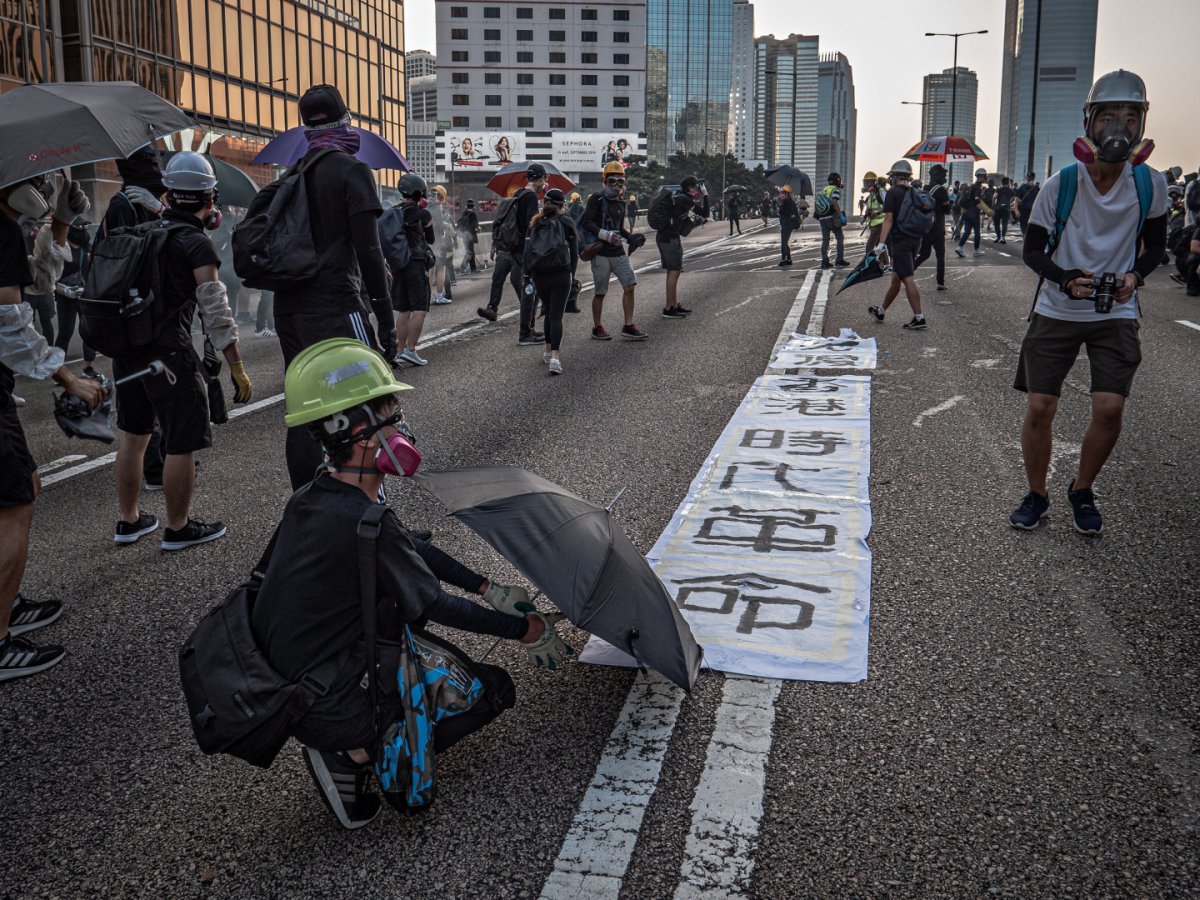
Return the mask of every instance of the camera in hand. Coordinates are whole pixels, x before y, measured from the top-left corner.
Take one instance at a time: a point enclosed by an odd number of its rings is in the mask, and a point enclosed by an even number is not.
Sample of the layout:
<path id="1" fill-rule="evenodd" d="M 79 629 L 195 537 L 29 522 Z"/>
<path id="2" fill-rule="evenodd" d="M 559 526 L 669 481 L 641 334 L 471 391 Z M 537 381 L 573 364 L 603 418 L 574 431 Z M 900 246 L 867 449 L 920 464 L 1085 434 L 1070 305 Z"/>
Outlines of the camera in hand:
<path id="1" fill-rule="evenodd" d="M 1115 293 L 1120 283 L 1116 273 L 1093 274 L 1092 281 L 1094 292 L 1092 298 L 1096 313 L 1101 314 L 1109 314 L 1112 310 Z"/>

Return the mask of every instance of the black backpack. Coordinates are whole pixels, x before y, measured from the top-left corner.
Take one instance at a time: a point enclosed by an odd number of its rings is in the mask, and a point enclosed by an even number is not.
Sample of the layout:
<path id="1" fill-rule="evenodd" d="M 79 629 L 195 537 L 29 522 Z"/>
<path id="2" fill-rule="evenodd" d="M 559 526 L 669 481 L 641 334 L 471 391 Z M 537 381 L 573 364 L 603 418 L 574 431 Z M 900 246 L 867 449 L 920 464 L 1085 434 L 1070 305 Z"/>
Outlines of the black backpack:
<path id="1" fill-rule="evenodd" d="M 525 254 L 528 272 L 534 274 L 565 271 L 570 268 L 570 253 L 564 226 L 558 215 L 540 219 L 531 232 Z"/>
<path id="2" fill-rule="evenodd" d="M 81 338 L 90 346 L 104 355 L 118 359 L 130 357 L 152 347 L 169 322 L 179 313 L 180 306 L 168 304 L 165 294 L 163 257 L 172 232 L 189 227 L 183 222 L 167 222 L 159 219 L 136 226 L 117 228 L 95 244 L 82 296 L 78 302 Z"/>
<path id="3" fill-rule="evenodd" d="M 382 253 L 395 277 L 412 261 L 412 250 L 404 220 L 404 210 L 402 206 L 394 206 L 383 212 L 378 221 L 378 228 Z"/>
<path id="4" fill-rule="evenodd" d="M 276 672 L 257 643 L 251 627 L 251 615 L 276 539 L 274 535 L 249 580 L 239 585 L 200 621 L 179 652 L 180 675 L 192 727 L 199 747 L 205 754 L 225 753 L 264 768 L 269 767 L 299 721 L 318 698 L 326 694 L 351 655 L 347 651 L 321 661 L 295 683 Z M 375 503 L 364 514 L 362 522 L 376 525 L 389 508 Z"/>
<path id="5" fill-rule="evenodd" d="M 518 208 L 519 200 L 528 189 L 521 189 L 512 197 L 506 198 L 500 202 L 493 225 L 493 244 L 497 250 L 509 252 L 519 251 L 523 246 L 525 237 L 519 225 L 518 218 Z"/>
<path id="6" fill-rule="evenodd" d="M 899 210 L 895 218 L 894 227 L 899 233 L 911 237 L 923 238 L 934 224 L 935 218 L 935 203 L 930 194 L 922 189 L 909 187 L 901 201 Z"/>
<path id="7" fill-rule="evenodd" d="M 668 188 L 662 187 L 652 199 L 647 212 L 647 223 L 653 230 L 657 231 L 670 228 L 672 219 L 674 194 Z"/>
<path id="8" fill-rule="evenodd" d="M 314 280 L 332 254 L 340 250 L 348 235 L 341 236 L 322 253 L 317 253 L 311 227 L 310 212 L 304 173 L 327 154 L 335 151 L 326 147 L 303 159 L 287 170 L 282 177 L 258 193 L 248 209 L 246 218 L 233 229 L 232 240 L 234 271 L 247 287 L 275 291 L 295 290 Z"/>

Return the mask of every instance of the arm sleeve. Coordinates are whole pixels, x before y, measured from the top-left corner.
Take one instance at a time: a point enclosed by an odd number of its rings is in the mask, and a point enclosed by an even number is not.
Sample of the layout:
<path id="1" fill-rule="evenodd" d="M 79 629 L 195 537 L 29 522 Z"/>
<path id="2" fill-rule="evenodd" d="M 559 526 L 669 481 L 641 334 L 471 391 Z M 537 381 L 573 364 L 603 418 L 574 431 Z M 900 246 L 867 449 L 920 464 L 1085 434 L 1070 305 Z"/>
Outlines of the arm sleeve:
<path id="1" fill-rule="evenodd" d="M 1044 226 L 1031 222 L 1028 227 L 1023 246 L 1023 260 L 1026 265 L 1049 282 L 1057 286 L 1061 284 L 1066 273 L 1062 268 L 1055 264 L 1050 256 L 1046 251 L 1049 238 L 1049 232 Z"/>
<path id="2" fill-rule="evenodd" d="M 517 639 L 525 635 L 528 627 L 524 618 L 505 614 L 440 590 L 438 594 L 426 607 L 425 614 L 430 620 L 438 624 L 464 631 L 504 638 Z"/>
<path id="3" fill-rule="evenodd" d="M 62 349 L 49 346 L 45 339 L 33 326 L 33 308 L 27 303 L 0 305 L 0 362 L 15 372 L 30 378 L 42 380 L 54 373 L 64 362 L 65 354 Z"/>
<path id="4" fill-rule="evenodd" d="M 196 296 L 199 311 L 204 330 L 217 350 L 223 350 L 238 340 L 238 332 L 232 311 L 229 305 L 226 285 L 221 280 L 197 285 Z"/>
<path id="5" fill-rule="evenodd" d="M 1165 213 L 1154 218 L 1147 219 L 1142 232 L 1142 250 L 1134 265 L 1134 271 L 1144 280 L 1150 276 L 1162 261 L 1166 249 L 1167 221 L 1168 215 Z"/>
<path id="6" fill-rule="evenodd" d="M 359 264 L 364 284 L 371 299 L 376 299 L 388 296 L 387 281 L 384 259 L 379 240 L 378 223 L 378 213 L 372 210 L 363 210 L 350 216 L 351 238 Z"/>

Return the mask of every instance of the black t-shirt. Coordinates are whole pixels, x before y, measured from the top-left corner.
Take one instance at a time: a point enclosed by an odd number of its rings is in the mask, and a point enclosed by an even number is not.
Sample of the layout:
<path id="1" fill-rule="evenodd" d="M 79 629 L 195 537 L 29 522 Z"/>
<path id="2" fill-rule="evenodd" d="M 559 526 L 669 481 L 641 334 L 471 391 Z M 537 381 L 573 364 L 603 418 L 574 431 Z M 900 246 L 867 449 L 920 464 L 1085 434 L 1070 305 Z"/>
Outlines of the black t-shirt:
<path id="1" fill-rule="evenodd" d="M 883 210 L 885 214 L 891 213 L 893 217 L 893 223 L 888 238 L 888 243 L 894 246 L 915 243 L 920 244 L 921 237 L 903 233 L 897 228 L 896 224 L 903 200 L 909 189 L 906 185 L 895 185 L 888 190 L 884 200 Z"/>
<path id="2" fill-rule="evenodd" d="M 1025 184 L 1016 190 L 1019 201 L 1019 208 L 1023 213 L 1031 211 L 1033 207 L 1040 189 L 1038 186 L 1031 184 Z"/>
<path id="3" fill-rule="evenodd" d="M 964 211 L 977 208 L 983 197 L 983 188 L 979 183 L 974 183 L 960 191 L 960 199 L 959 203 L 960 207 Z"/>
<path id="4" fill-rule="evenodd" d="M 336 313 L 362 310 L 363 279 L 351 233 L 351 218 L 359 213 L 373 212 L 377 217 L 382 210 L 371 171 L 367 165 L 345 152 L 335 151 L 325 155 L 304 172 L 315 249 L 318 254 L 325 253 L 336 241 L 341 243 L 330 255 L 317 278 L 300 291 L 275 293 L 275 313 Z"/>
<path id="5" fill-rule="evenodd" d="M 435 238 L 432 215 L 428 208 L 424 209 L 413 203 L 405 203 L 403 207 L 403 219 L 411 250 L 414 258 L 422 257 L 434 242 Z"/>
<path id="6" fill-rule="evenodd" d="M 33 283 L 34 277 L 28 261 L 23 234 L 19 224 L 4 214 L 0 212 L 0 287 L 16 287 L 20 288 Z M 15 387 L 15 375 L 9 368 L 0 361 L 0 409 L 6 408 Z"/>
<path id="7" fill-rule="evenodd" d="M 995 199 L 995 209 L 1003 209 L 1007 210 L 1015 193 L 1012 187 L 1006 186 L 1002 186 L 996 190 Z"/>
<path id="8" fill-rule="evenodd" d="M 945 226 L 945 214 L 951 210 L 951 203 L 946 185 L 940 183 L 929 187 L 928 191 L 934 202 L 935 223 L 930 230 L 944 232 Z"/>
<path id="9" fill-rule="evenodd" d="M 171 308 L 178 308 L 178 313 L 173 320 L 163 331 L 156 342 L 156 349 L 173 351 L 192 347 L 191 329 L 196 307 L 195 293 L 197 284 L 193 269 L 210 265 L 220 266 L 220 259 L 216 249 L 205 233 L 204 228 L 194 216 L 169 209 L 162 215 L 165 222 L 180 223 L 184 226 L 172 232 L 162 261 L 165 299 Z"/>

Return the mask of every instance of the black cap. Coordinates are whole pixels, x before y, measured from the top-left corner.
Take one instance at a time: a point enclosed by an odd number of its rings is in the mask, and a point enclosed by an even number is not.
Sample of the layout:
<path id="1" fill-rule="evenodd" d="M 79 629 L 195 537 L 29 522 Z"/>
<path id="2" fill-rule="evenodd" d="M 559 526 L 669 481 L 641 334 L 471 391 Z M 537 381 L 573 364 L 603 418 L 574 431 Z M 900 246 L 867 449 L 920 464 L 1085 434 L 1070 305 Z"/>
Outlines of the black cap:
<path id="1" fill-rule="evenodd" d="M 943 175 L 947 172 L 943 165 L 934 163 L 929 169 L 929 175 Z"/>
<path id="2" fill-rule="evenodd" d="M 547 173 L 545 168 L 541 163 L 533 162 L 528 165 L 526 171 L 526 176 L 528 180 L 534 180 L 547 177 Z"/>
<path id="3" fill-rule="evenodd" d="M 553 204 L 560 205 L 564 205 L 566 201 L 565 193 L 561 190 L 556 188 L 551 188 L 545 192 L 544 201 Z"/>
<path id="4" fill-rule="evenodd" d="M 683 178 L 680 183 L 681 189 L 685 191 L 697 186 L 699 182 L 697 177 L 690 175 Z"/>
<path id="5" fill-rule="evenodd" d="M 835 185 L 839 185 L 841 182 L 841 177 L 839 173 L 835 172 L 831 172 L 828 176 L 827 180 L 829 184 Z"/>
<path id="6" fill-rule="evenodd" d="M 304 125 L 311 128 L 332 127 L 345 123 L 349 113 L 348 109 L 338 89 L 332 85 L 322 84 L 311 86 L 299 100 L 299 111 Z"/>

